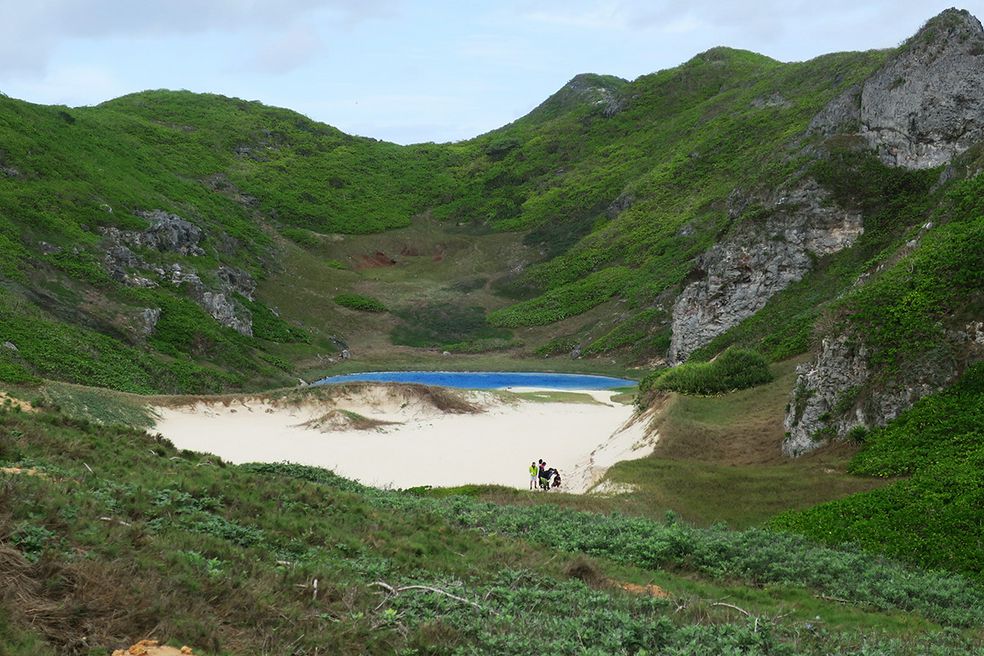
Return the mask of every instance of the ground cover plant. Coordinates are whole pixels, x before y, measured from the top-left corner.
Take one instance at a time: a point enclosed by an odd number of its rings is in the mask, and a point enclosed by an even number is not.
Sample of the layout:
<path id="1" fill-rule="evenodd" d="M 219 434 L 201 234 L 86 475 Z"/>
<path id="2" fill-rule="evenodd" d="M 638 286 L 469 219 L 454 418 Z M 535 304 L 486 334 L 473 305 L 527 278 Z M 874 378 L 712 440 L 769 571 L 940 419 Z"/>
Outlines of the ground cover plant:
<path id="1" fill-rule="evenodd" d="M 479 352 L 509 345 L 512 334 L 510 330 L 491 325 L 483 308 L 476 306 L 467 306 L 450 303 L 430 303 L 403 309 L 398 313 L 402 321 L 390 334 L 394 344 L 422 347 L 448 347 L 459 352 L 469 350 Z"/>
<path id="2" fill-rule="evenodd" d="M 128 644 L 149 633 L 208 654 L 241 653 L 257 646 L 294 653 L 526 653 L 534 646 L 551 654 L 573 651 L 635 654 L 642 650 L 687 654 L 696 648 L 717 652 L 807 654 L 830 652 L 908 654 L 943 644 L 953 653 L 972 653 L 981 635 L 938 632 L 937 623 L 959 625 L 980 621 L 980 589 L 952 576 L 921 572 L 761 531 L 697 530 L 681 524 L 565 511 L 550 506 L 504 508 L 456 497 L 443 499 L 365 488 L 321 469 L 283 464 L 231 466 L 210 456 L 175 450 L 165 440 L 125 428 L 101 426 L 50 410 L 31 412 L 8 409 L 0 413 L 0 487 L 5 511 L 0 520 L 0 644 L 9 654 L 84 653 Z M 792 559 L 803 558 L 817 573 L 805 582 L 813 594 L 782 588 L 755 591 L 755 585 L 793 580 Z M 822 591 L 848 595 L 850 604 L 820 599 Z M 659 596 L 640 594 L 656 577 Z"/>

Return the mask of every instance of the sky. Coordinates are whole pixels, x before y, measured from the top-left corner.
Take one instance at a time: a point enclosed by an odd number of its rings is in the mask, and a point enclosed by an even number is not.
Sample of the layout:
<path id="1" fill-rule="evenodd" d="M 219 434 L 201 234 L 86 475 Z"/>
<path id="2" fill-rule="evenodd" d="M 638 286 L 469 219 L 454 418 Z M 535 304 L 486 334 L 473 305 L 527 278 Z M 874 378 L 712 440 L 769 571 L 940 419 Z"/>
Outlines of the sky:
<path id="1" fill-rule="evenodd" d="M 92 105 L 130 92 L 162 88 L 218 93 L 293 109 L 350 133 L 403 143 L 456 141 L 476 136 L 524 115 L 580 72 L 611 74 L 628 79 L 677 65 L 717 44 L 752 50 L 783 61 L 802 61 L 828 52 L 895 47 L 953 1 L 926 0 L 691 0 L 684 2 L 659 0 L 87 0 L 0 0 L 0 93 L 41 104 Z M 984 18 L 984 0 L 972 0 L 959 5 Z"/>

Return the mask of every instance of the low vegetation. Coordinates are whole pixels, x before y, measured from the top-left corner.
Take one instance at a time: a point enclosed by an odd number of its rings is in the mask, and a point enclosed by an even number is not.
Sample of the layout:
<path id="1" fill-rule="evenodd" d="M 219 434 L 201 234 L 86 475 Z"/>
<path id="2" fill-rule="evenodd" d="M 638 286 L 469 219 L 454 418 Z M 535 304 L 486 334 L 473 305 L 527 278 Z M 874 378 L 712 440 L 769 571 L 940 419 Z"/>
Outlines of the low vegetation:
<path id="1" fill-rule="evenodd" d="M 905 477 L 881 488 L 822 504 L 808 510 L 781 515 L 772 522 L 774 527 L 799 532 L 832 544 L 852 543 L 870 552 L 883 553 L 928 568 L 941 568 L 984 579 L 984 522 L 980 510 L 984 495 L 984 364 L 972 366 L 953 388 L 922 400 L 888 426 L 862 436 L 865 445 L 851 463 L 851 471 L 859 475 L 889 478 Z"/>
<path id="2" fill-rule="evenodd" d="M 386 312 L 387 308 L 383 303 L 376 299 L 371 297 L 353 293 L 344 293 L 335 296 L 334 301 L 336 304 L 350 309 L 367 312 Z"/>
<path id="3" fill-rule="evenodd" d="M 673 391 L 685 394 L 715 394 L 743 389 L 770 382 L 773 377 L 766 360 L 756 352 L 734 348 L 730 348 L 710 362 L 689 362 L 667 369 L 659 370 L 643 381 L 640 386 L 642 392 L 653 390 Z"/>
<path id="4" fill-rule="evenodd" d="M 502 507 L 458 497 L 438 499 L 401 492 L 368 489 L 317 468 L 280 464 L 231 466 L 212 457 L 173 449 L 166 440 L 119 427 L 101 426 L 48 410 L 34 415 L 10 409 L 0 412 L 0 467 L 0 486 L 5 511 L 0 524 L 0 647 L 13 656 L 112 649 L 149 635 L 208 654 L 252 652 L 259 644 L 272 651 L 298 653 L 502 653 L 593 651 L 604 653 L 727 651 L 746 653 L 821 654 L 831 651 L 894 654 L 925 653 L 941 644 L 951 654 L 973 653 L 976 632 L 938 633 L 938 627 L 980 624 L 984 590 L 956 576 L 926 572 L 764 531 L 699 530 L 669 519 L 665 522 L 564 511 L 554 506 Z M 917 627 L 925 637 L 913 639 L 908 633 Z"/>
<path id="5" fill-rule="evenodd" d="M 407 308 L 398 313 L 401 323 L 392 330 L 391 339 L 396 344 L 419 347 L 444 347 L 457 352 L 483 352 L 506 347 L 511 343 L 512 331 L 491 325 L 483 308 L 478 306 L 468 306 L 451 303 L 432 303 Z"/>

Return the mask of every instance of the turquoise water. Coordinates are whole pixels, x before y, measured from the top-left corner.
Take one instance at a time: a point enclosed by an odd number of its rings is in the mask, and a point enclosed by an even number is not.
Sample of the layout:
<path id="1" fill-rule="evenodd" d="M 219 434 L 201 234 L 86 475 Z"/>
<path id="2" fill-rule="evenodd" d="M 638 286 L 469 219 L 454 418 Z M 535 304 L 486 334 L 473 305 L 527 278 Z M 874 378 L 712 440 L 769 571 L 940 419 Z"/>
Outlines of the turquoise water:
<path id="1" fill-rule="evenodd" d="M 511 387 L 532 387 L 559 390 L 581 389 L 586 390 L 602 390 L 637 385 L 635 380 L 604 376 L 529 372 L 473 372 L 410 371 L 406 372 L 370 372 L 349 374 L 327 377 L 313 384 L 330 384 L 350 382 L 384 382 L 417 383 L 428 385 L 468 389 L 501 389 Z"/>

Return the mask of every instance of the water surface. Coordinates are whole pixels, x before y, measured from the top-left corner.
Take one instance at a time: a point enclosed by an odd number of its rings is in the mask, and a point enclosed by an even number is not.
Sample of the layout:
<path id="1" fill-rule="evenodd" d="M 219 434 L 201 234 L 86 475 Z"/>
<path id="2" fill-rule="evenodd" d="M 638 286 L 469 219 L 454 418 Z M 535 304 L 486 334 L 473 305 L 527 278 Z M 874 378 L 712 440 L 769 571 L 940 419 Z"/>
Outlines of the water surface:
<path id="1" fill-rule="evenodd" d="M 313 384 L 330 384 L 350 382 L 383 382 L 416 383 L 435 386 L 469 389 L 502 389 L 514 387 L 531 387 L 556 390 L 603 390 L 637 385 L 635 380 L 595 375 L 549 373 L 535 372 L 458 372 L 436 371 L 404 371 L 402 372 L 373 372 L 355 373 L 328 377 L 318 381 Z"/>

